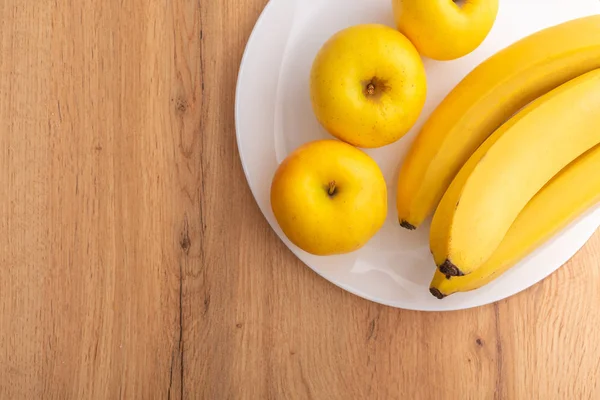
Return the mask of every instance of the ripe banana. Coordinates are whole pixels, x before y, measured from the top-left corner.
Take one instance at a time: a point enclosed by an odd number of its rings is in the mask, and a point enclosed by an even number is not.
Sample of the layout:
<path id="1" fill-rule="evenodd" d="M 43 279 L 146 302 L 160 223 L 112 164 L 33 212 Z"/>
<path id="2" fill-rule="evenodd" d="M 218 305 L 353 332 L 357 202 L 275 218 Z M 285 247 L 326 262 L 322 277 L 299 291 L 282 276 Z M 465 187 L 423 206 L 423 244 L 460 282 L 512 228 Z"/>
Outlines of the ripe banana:
<path id="1" fill-rule="evenodd" d="M 530 201 L 519 215 L 498 248 L 481 267 L 469 275 L 448 278 L 437 269 L 430 286 L 431 293 L 440 299 L 457 292 L 464 292 L 477 289 L 497 278 L 522 259 L 559 232 L 579 216 L 600 202 L 600 145 L 580 157 L 566 167 L 555 177 Z"/>
<path id="2" fill-rule="evenodd" d="M 471 157 L 460 171 L 443 197 L 433 217 L 430 235 L 430 245 L 436 264 L 445 275 L 456 276 L 472 273 L 486 261 L 498 246 L 518 215 L 533 196 L 555 175 L 569 163 L 600 142 L 600 69 L 587 73 L 564 84 L 531 103 L 493 133 Z"/>
<path id="3" fill-rule="evenodd" d="M 442 102 L 431 115 L 412 145 L 399 173 L 397 192 L 397 209 L 400 223 L 404 228 L 415 229 L 434 211 L 443 195 L 461 167 L 490 134 L 516 112 L 533 100 L 573 78 L 600 67 L 600 14 L 570 21 L 538 32 L 511 45 L 485 61 L 464 78 Z"/>

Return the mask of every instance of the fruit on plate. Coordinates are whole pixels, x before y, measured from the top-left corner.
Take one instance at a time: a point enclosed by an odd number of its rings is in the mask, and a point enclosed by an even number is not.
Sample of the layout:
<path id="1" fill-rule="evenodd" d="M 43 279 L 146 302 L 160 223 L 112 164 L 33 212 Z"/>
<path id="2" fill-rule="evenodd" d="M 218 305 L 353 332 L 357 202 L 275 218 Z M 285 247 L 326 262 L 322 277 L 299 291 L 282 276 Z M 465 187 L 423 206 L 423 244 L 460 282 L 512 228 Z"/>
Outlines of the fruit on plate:
<path id="1" fill-rule="evenodd" d="M 274 176 L 271 187 L 271 206 L 279 226 L 290 241 L 305 251 L 315 255 L 328 255 L 348 253 L 360 248 L 368 242 L 382 226 L 386 218 L 387 210 L 387 192 L 385 180 L 379 167 L 374 160 L 362 151 L 348 144 L 335 140 L 317 140 L 304 145 L 289 154 L 279 166 Z"/>
<path id="2" fill-rule="evenodd" d="M 403 33 L 413 42 L 419 52 L 423 55 L 436 60 L 452 60 L 463 56 L 475 50 L 488 35 L 495 21 L 498 10 L 498 0 L 392 0 L 394 14 L 397 27 Z"/>
<path id="3" fill-rule="evenodd" d="M 418 118 L 425 103 L 427 88 L 425 70 L 420 56 L 410 41 L 395 29 L 380 24 L 363 24 L 347 28 L 333 35 L 320 49 L 313 63 L 310 76 L 310 94 L 314 112 L 321 125 L 332 135 L 343 141 L 362 148 L 376 148 L 395 142 L 408 132 Z"/>
<path id="4" fill-rule="evenodd" d="M 467 160 L 494 130 L 525 105 L 563 83 L 600 66 L 600 14 L 571 21 L 540 31 L 511 45 L 490 58 L 477 67 L 458 84 L 431 115 L 412 145 L 399 173 L 397 192 L 397 208 L 400 222 L 405 228 L 414 229 L 432 214 L 452 180 Z"/>
<path id="5" fill-rule="evenodd" d="M 573 79 L 532 102 L 494 132 L 464 165 L 443 197 L 433 217 L 430 235 L 430 247 L 436 263 L 444 275 L 457 276 L 471 273 L 481 266 L 494 252 L 519 214 L 534 195 L 564 167 L 600 142 L 600 68 Z"/>
<path id="6" fill-rule="evenodd" d="M 448 278 L 437 269 L 430 286 L 432 294 L 440 299 L 457 292 L 465 292 L 477 289 L 493 281 L 560 231 L 582 214 L 600 202 L 600 146 L 597 146 L 567 166 L 542 189 L 526 206 L 515 221 L 500 245 L 482 266 L 469 275 Z"/>

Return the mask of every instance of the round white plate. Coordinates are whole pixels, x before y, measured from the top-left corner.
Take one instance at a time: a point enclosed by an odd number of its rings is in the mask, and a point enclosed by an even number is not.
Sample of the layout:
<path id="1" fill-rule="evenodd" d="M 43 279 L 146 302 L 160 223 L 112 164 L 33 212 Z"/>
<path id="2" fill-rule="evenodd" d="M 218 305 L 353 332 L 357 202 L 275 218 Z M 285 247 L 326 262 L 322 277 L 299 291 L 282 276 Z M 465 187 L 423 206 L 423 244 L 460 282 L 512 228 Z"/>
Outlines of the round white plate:
<path id="1" fill-rule="evenodd" d="M 473 292 L 456 294 L 439 301 L 428 292 L 429 284 L 435 268 L 429 251 L 427 226 L 415 232 L 406 231 L 398 225 L 395 208 L 396 174 L 405 153 L 423 123 L 447 93 L 473 68 L 492 54 L 522 37 L 546 27 L 581 16 L 600 13 L 600 2 L 594 0 L 502 0 L 497 21 L 489 36 L 476 51 L 458 60 L 447 62 L 424 60 L 428 76 L 428 99 L 419 121 L 408 135 L 394 144 L 378 149 L 366 151 L 379 163 L 388 184 L 389 208 L 387 221 L 379 233 L 363 249 L 343 256 L 319 257 L 308 254 L 295 246 L 283 235 L 270 208 L 269 194 L 271 179 L 279 163 L 292 151 L 303 143 L 320 138 L 331 138 L 318 123 L 312 112 L 309 95 L 309 70 L 319 48 L 335 32 L 354 24 L 375 22 L 393 26 L 391 0 L 271 0 L 261 15 L 248 42 L 239 73 L 236 97 L 236 123 L 238 146 L 246 176 L 257 203 L 273 229 L 298 258 L 323 277 L 346 290 L 369 300 L 395 307 L 418 310 L 456 310 L 488 304 L 518 293 L 543 279 L 561 266 L 580 249 L 600 225 L 600 208 L 591 211 L 525 260 L 486 287 Z"/>

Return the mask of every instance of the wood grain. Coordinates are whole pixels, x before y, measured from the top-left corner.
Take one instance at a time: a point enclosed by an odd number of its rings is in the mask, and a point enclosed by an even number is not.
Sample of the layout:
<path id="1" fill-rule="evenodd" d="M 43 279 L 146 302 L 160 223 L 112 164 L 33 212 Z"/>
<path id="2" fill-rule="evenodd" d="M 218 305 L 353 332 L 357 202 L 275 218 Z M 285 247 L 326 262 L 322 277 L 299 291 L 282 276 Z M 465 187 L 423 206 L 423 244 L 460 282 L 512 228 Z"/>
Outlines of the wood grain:
<path id="1" fill-rule="evenodd" d="M 265 0 L 52 1 L 0 0 L 0 399 L 392 399 L 600 399 L 600 312 L 600 238 L 598 234 L 569 264 L 530 290 L 494 305 L 452 313 L 421 313 L 392 309 L 357 298 L 324 281 L 295 259 L 276 237 L 260 213 L 245 182 L 236 147 L 233 116 L 236 76 L 243 49 Z"/>

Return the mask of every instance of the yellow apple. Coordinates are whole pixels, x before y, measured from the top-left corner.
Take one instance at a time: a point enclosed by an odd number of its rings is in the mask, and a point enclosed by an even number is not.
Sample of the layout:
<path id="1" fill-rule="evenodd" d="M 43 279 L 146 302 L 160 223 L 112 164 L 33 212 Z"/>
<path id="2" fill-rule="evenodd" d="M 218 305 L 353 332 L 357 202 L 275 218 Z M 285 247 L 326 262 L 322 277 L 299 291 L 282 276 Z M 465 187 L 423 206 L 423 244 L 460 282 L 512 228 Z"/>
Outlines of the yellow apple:
<path id="1" fill-rule="evenodd" d="M 387 192 L 385 180 L 376 162 L 362 151 L 348 144 L 333 139 L 313 141 L 302 146 L 287 156 L 277 169 L 271 185 L 271 206 L 279 226 L 292 243 L 309 253 L 322 256 L 347 253 L 359 249 L 368 242 L 383 225 L 387 214 Z"/>
<path id="2" fill-rule="evenodd" d="M 395 142 L 408 132 L 418 118 L 424 105 L 427 89 L 425 70 L 420 56 L 411 42 L 403 35 L 395 29 L 380 24 L 364 24 L 347 28 L 333 35 L 320 49 L 313 63 L 310 76 L 310 89 L 312 106 L 318 120 L 328 132 L 339 139 L 356 146 L 364 148 L 376 148 Z"/>
<path id="3" fill-rule="evenodd" d="M 495 21 L 498 12 L 499 0 L 392 0 L 395 19 L 398 29 L 408 37 L 422 55 L 437 60 L 451 60 L 459 58 L 475 50 L 488 35 Z"/>

